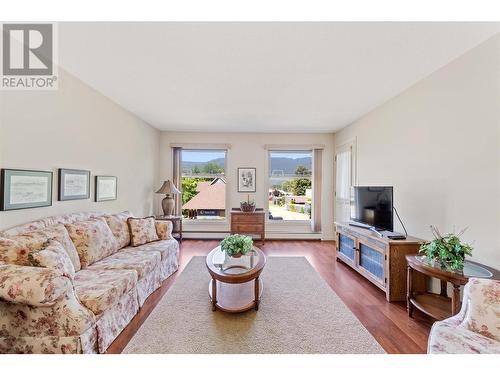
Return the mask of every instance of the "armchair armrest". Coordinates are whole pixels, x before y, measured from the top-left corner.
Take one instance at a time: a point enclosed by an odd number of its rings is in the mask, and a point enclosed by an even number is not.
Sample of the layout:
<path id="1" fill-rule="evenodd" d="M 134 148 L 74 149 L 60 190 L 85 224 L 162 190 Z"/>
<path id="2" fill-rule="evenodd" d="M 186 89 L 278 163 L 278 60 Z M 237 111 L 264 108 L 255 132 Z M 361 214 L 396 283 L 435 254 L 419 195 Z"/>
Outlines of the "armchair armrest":
<path id="1" fill-rule="evenodd" d="M 0 264 L 0 299 L 18 304 L 26 304 L 32 306 L 52 306 L 60 299 L 73 289 L 72 281 L 60 271 L 47 268 L 22 266 L 10 264 Z"/>
<path id="2" fill-rule="evenodd" d="M 157 234 L 160 240 L 173 239 L 172 233 L 173 227 L 173 223 L 169 221 L 165 220 L 155 220 L 155 225 Z"/>
<path id="3" fill-rule="evenodd" d="M 500 280 L 470 278 L 464 289 L 464 294 L 462 310 L 462 320 L 460 326 L 494 340 L 500 341 L 500 326 L 498 323 L 498 318 L 500 315 Z"/>

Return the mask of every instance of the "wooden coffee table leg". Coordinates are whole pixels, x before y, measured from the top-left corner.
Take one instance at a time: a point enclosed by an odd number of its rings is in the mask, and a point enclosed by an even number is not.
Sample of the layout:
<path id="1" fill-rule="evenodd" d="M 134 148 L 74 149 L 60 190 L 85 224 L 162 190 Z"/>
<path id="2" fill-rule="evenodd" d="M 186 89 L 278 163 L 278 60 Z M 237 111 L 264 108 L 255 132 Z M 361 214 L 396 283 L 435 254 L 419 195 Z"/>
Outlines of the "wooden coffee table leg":
<path id="1" fill-rule="evenodd" d="M 216 280 L 214 277 L 212 280 L 212 311 L 216 311 L 217 295 L 217 291 Z"/>
<path id="2" fill-rule="evenodd" d="M 254 285 L 255 301 L 254 299 L 255 305 L 255 309 L 257 312 L 259 305 L 259 293 L 260 295 L 259 291 L 260 287 L 259 283 L 259 279 L 258 276 L 255 280 Z"/>

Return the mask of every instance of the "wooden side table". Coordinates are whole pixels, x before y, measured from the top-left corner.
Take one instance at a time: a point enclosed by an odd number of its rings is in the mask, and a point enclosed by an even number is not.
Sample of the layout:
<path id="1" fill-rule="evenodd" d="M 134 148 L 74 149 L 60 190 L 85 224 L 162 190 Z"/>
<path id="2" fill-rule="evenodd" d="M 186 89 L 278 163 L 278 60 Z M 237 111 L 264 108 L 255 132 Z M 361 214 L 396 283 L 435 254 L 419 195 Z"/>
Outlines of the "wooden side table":
<path id="1" fill-rule="evenodd" d="M 231 226 L 230 228 L 231 234 L 254 234 L 260 236 L 261 244 L 264 245 L 265 243 L 265 211 L 262 209 L 257 209 L 253 212 L 244 212 L 239 209 L 235 208 L 231 210 Z"/>
<path id="2" fill-rule="evenodd" d="M 159 215 L 161 216 L 156 216 L 155 219 L 161 221 L 168 221 L 172 222 L 173 227 L 172 234 L 177 234 L 177 239 L 181 244 L 183 236 L 182 231 L 182 221 L 183 217 L 181 216 L 169 216 Z"/>
<path id="3" fill-rule="evenodd" d="M 470 277 L 499 279 L 500 272 L 490 267 L 474 262 L 466 261 L 466 267 L 463 272 L 451 272 L 431 265 L 420 260 L 418 256 L 412 255 L 406 255 L 407 267 L 407 307 L 408 315 L 412 318 L 413 309 L 416 308 L 426 314 L 437 320 L 443 320 L 457 314 L 461 308 L 460 297 L 460 287 L 466 284 Z M 441 284 L 440 293 L 422 292 L 415 292 L 413 286 L 413 270 L 430 277 L 439 279 Z M 447 293 L 447 283 L 452 283 L 453 289 L 451 299 Z"/>

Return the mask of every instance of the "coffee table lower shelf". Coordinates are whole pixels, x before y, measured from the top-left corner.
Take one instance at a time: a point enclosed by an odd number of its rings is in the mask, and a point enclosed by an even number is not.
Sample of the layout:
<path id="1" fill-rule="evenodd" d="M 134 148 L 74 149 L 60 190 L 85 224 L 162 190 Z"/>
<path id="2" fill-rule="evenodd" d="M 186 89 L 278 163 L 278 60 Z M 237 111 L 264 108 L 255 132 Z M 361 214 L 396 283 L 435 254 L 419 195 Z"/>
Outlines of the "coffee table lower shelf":
<path id="1" fill-rule="evenodd" d="M 255 308 L 257 311 L 263 289 L 263 282 L 260 278 L 258 284 L 258 293 L 256 297 L 255 279 L 244 283 L 231 284 L 218 281 L 216 283 L 216 303 L 215 305 L 216 309 L 226 312 L 237 313 L 247 311 Z M 215 280 L 211 279 L 208 286 L 209 297 L 211 302 L 213 303 L 213 284 Z"/>
<path id="2" fill-rule="evenodd" d="M 428 315 L 437 320 L 443 320 L 452 316 L 452 309 L 451 298 L 435 293 L 426 292 L 426 293 L 417 294 L 409 300 L 412 306 Z"/>

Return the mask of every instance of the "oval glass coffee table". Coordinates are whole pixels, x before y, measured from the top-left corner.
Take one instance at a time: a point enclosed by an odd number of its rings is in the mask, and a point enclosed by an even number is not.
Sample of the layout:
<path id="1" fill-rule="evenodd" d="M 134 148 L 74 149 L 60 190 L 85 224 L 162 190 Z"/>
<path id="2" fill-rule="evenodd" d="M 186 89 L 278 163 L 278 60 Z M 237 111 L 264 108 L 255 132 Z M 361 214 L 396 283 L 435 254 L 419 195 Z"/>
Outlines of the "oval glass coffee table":
<path id="1" fill-rule="evenodd" d="M 254 308 L 258 310 L 261 294 L 262 296 L 263 284 L 259 277 L 266 263 L 266 256 L 261 250 L 254 246 L 248 253 L 238 258 L 227 256 L 220 246 L 213 250 L 207 255 L 206 264 L 209 272 L 212 278 L 209 284 L 209 295 L 212 305 L 212 311 L 220 310 L 227 312 L 243 312 Z"/>

